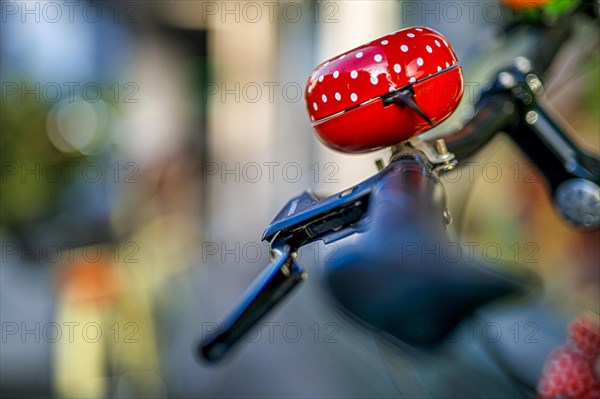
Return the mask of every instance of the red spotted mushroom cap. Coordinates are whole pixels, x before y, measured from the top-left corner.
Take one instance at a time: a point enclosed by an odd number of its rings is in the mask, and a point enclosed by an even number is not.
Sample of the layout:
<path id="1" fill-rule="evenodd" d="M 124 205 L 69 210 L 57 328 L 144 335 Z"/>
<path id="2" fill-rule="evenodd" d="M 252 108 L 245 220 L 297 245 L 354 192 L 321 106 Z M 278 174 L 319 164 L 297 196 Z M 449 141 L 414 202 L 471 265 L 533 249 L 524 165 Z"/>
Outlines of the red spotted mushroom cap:
<path id="1" fill-rule="evenodd" d="M 321 139 L 330 147 L 347 152 L 362 152 L 397 143 L 430 128 L 426 121 L 414 119 L 415 115 L 409 116 L 403 126 L 377 127 L 369 119 L 382 118 L 390 123 L 401 121 L 389 111 L 408 113 L 415 112 L 393 105 L 384 117 L 382 106 L 370 106 L 372 111 L 361 116 L 358 120 L 344 121 L 341 126 L 335 127 L 330 124 L 322 126 L 323 122 L 347 113 L 358 107 L 366 105 L 401 89 L 412 87 L 417 104 L 425 111 L 429 108 L 428 116 L 436 123 L 446 118 L 455 108 L 462 95 L 462 75 L 455 55 L 448 41 L 440 33 L 425 27 L 414 27 L 398 31 L 363 45 L 319 65 L 309 77 L 305 92 L 306 105 L 314 128 Z M 371 125 L 371 139 L 362 140 L 356 126 L 347 133 L 352 137 L 342 137 L 331 129 L 347 129 L 347 123 L 353 124 Z M 427 80 L 437 84 L 454 85 L 436 97 L 432 84 L 418 86 Z M 417 92 L 416 87 L 428 87 L 429 99 Z M 449 76 L 439 77 L 453 71 Z M 444 86 L 436 89 L 441 92 Z"/>

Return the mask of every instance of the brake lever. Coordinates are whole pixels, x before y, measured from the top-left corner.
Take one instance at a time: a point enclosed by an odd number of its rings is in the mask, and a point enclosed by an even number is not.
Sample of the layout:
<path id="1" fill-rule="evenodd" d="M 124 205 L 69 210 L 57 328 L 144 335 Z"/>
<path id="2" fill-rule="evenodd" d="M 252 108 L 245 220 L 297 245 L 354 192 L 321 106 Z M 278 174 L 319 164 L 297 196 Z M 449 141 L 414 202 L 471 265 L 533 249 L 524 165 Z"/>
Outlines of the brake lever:
<path id="1" fill-rule="evenodd" d="M 295 261 L 295 253 L 290 246 L 285 245 L 280 248 L 272 249 L 272 261 L 260 274 L 246 291 L 238 304 L 234 306 L 234 310 L 222 325 L 217 334 L 213 336 L 204 337 L 204 341 L 199 348 L 200 356 L 209 361 L 215 361 L 224 357 L 234 344 L 240 340 L 260 319 L 298 286 L 308 276 Z"/>
<path id="2" fill-rule="evenodd" d="M 264 231 L 263 240 L 270 241 L 272 260 L 244 293 L 240 302 L 235 305 L 229 316 L 215 335 L 205 336 L 198 349 L 200 356 L 209 361 L 217 361 L 224 357 L 235 344 L 263 317 L 294 290 L 308 276 L 295 260 L 297 251 L 301 246 L 320 239 L 327 243 L 336 241 L 357 231 L 359 222 L 366 212 L 367 204 L 376 176 L 375 176 L 349 189 L 325 199 L 319 200 L 313 193 L 305 192 L 289 201 Z"/>
<path id="3" fill-rule="evenodd" d="M 450 170 L 457 164 L 454 155 L 448 151 L 442 138 L 433 144 L 414 138 L 394 147 L 390 165 L 375 175 L 352 187 L 326 198 L 321 199 L 312 193 L 305 192 L 289 201 L 280 211 L 264 231 L 263 239 L 270 242 L 272 261 L 261 273 L 244 293 L 240 302 L 234 306 L 233 310 L 216 334 L 204 337 L 198 349 L 199 356 L 209 361 L 217 361 L 224 357 L 235 344 L 263 317 L 294 290 L 308 275 L 295 260 L 297 251 L 301 247 L 315 241 L 321 241 L 328 244 L 364 230 L 369 221 L 366 215 L 371 194 L 378 183 L 395 161 L 404 157 L 418 157 L 433 173 L 440 174 Z"/>
<path id="4" fill-rule="evenodd" d="M 270 241 L 272 260 L 244 293 L 216 334 L 204 337 L 198 348 L 199 355 L 207 361 L 217 361 L 223 358 L 229 351 L 254 325 L 287 296 L 306 278 L 307 274 L 295 260 L 297 250 L 302 246 L 317 240 L 322 240 L 326 243 L 334 242 L 358 231 L 360 222 L 366 212 L 368 200 L 373 186 L 377 180 L 377 175 L 349 189 L 325 199 L 320 199 L 310 192 L 305 192 L 289 201 L 266 228 L 262 239 Z"/>

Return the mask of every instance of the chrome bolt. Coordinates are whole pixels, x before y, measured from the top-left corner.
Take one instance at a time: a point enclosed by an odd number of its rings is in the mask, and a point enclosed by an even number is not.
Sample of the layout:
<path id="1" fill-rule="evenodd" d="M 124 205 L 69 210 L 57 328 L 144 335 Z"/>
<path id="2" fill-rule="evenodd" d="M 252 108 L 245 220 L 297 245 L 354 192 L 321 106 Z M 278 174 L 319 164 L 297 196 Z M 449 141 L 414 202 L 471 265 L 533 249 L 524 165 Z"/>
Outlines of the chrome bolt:
<path id="1" fill-rule="evenodd" d="M 448 154 L 448 149 L 446 143 L 444 139 L 437 139 L 435 142 L 435 148 L 437 152 L 439 155 L 443 155 Z"/>
<path id="2" fill-rule="evenodd" d="M 441 174 L 445 173 L 454 169 L 456 166 L 458 162 L 455 158 L 450 160 L 445 161 L 442 163 L 437 165 L 433 168 L 434 172 Z"/>
<path id="3" fill-rule="evenodd" d="M 538 95 L 542 94 L 543 90 L 543 86 L 541 81 L 540 80 L 536 75 L 532 74 L 528 74 L 526 77 L 526 81 L 531 90 L 537 95 Z"/>
<path id="4" fill-rule="evenodd" d="M 515 83 L 516 83 L 514 78 L 511 73 L 506 72 L 502 72 L 498 75 L 498 79 L 501 85 L 505 88 L 510 88 L 514 87 Z"/>
<path id="5" fill-rule="evenodd" d="M 538 119 L 538 114 L 534 111 L 528 111 L 525 117 L 526 122 L 529 124 L 534 124 Z"/>
<path id="6" fill-rule="evenodd" d="M 520 97 L 524 104 L 528 105 L 532 103 L 533 101 L 533 96 L 528 93 L 522 93 Z M 537 121 L 537 118 L 536 119 Z"/>
<path id="7" fill-rule="evenodd" d="M 523 73 L 527 73 L 531 72 L 532 68 L 531 62 L 526 58 L 524 57 L 517 57 L 514 62 L 515 65 L 518 70 Z"/>

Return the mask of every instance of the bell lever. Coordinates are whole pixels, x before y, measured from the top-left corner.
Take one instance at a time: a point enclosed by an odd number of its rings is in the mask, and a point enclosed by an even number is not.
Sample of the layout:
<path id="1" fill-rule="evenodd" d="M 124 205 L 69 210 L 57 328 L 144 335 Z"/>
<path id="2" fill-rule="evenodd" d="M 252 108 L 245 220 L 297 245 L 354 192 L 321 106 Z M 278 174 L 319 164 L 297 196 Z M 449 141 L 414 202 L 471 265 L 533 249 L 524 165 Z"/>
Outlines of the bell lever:
<path id="1" fill-rule="evenodd" d="M 396 104 L 402 106 L 406 105 L 414 111 L 420 116 L 432 127 L 436 125 L 434 121 L 421 109 L 414 99 L 414 94 L 411 90 L 403 90 L 396 93 L 391 97 L 387 99 L 387 102 Z"/>

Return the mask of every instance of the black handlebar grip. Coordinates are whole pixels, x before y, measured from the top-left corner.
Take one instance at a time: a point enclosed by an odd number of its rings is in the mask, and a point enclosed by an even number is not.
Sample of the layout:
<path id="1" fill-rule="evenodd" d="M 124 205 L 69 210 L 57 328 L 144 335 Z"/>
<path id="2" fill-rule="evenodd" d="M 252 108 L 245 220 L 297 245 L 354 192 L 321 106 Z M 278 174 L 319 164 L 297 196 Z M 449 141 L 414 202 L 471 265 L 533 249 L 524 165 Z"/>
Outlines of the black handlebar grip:
<path id="1" fill-rule="evenodd" d="M 373 192 L 368 211 L 369 228 L 351 248 L 342 248 L 327 270 L 327 279 L 333 296 L 349 313 L 379 330 L 386 332 L 411 345 L 428 346 L 438 344 L 462 320 L 479 306 L 506 295 L 527 292 L 535 280 L 524 271 L 512 275 L 487 266 L 482 262 L 472 262 L 467 255 L 455 256 L 460 244 L 452 241 L 446 229 L 444 190 L 440 181 L 419 160 L 401 159 L 390 165 Z"/>

